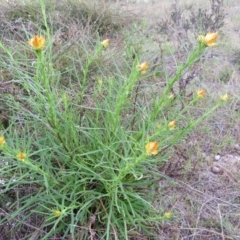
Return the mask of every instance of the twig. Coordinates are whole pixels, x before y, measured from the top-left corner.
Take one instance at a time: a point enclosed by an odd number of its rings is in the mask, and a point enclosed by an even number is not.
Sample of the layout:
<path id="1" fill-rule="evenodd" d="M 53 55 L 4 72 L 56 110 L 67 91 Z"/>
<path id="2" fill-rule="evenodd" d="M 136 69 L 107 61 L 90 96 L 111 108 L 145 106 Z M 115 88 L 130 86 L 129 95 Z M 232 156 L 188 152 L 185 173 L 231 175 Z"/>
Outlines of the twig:
<path id="1" fill-rule="evenodd" d="M 222 204 L 218 204 L 218 210 L 219 215 L 220 219 L 221 228 L 222 240 L 225 240 L 223 229 L 222 217 L 221 214 L 220 207 L 219 206 Z"/>
<path id="2" fill-rule="evenodd" d="M 222 234 L 213 230 L 211 230 L 204 228 L 180 228 L 183 230 L 195 230 L 193 231 L 197 230 L 204 231 L 211 233 L 215 233 L 213 234 L 218 235 L 222 236 Z M 188 236 L 181 238 L 181 240 L 187 239 L 191 239 L 188 237 L 192 237 L 188 235 Z M 225 236 L 227 237 L 227 239 L 231 240 L 235 240 L 231 237 L 229 236 Z"/>
<path id="3" fill-rule="evenodd" d="M 196 226 L 193 234 L 193 238 L 196 234 L 196 230 L 198 229 L 197 226 L 199 222 L 200 217 L 202 210 L 205 205 L 213 200 L 212 197 L 211 199 L 202 204 L 201 208 L 200 208 L 198 216 L 196 222 L 195 226 Z"/>

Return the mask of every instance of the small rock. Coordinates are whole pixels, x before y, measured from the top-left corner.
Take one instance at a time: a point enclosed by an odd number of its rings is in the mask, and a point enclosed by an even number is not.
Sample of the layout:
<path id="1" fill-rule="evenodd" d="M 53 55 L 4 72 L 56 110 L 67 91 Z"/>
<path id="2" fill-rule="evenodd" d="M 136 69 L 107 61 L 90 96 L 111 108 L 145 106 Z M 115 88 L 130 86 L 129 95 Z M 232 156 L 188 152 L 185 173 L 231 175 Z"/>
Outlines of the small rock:
<path id="1" fill-rule="evenodd" d="M 240 150 L 240 145 L 239 144 L 235 144 L 235 149 Z"/>
<path id="2" fill-rule="evenodd" d="M 211 170 L 214 174 L 223 174 L 223 170 L 220 166 L 216 165 L 212 165 Z"/>
<path id="3" fill-rule="evenodd" d="M 218 154 L 216 155 L 215 155 L 214 159 L 215 161 L 219 161 L 221 158 L 222 157 Z"/>

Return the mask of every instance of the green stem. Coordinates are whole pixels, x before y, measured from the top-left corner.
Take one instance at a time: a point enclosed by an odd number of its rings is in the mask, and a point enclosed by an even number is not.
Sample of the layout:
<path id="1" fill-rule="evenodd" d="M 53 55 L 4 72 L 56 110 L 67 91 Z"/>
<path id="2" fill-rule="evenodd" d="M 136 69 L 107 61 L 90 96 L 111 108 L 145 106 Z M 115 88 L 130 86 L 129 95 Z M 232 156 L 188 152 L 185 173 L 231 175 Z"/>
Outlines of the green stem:
<path id="1" fill-rule="evenodd" d="M 224 104 L 223 100 L 222 102 L 221 100 L 219 103 L 210 110 L 204 114 L 199 118 L 193 122 L 188 125 L 184 130 L 179 133 L 181 134 L 179 134 L 172 139 L 172 144 L 173 144 L 179 139 L 185 135 L 192 129 L 195 127 L 201 122 L 209 115 L 212 113 L 218 108 Z"/>
<path id="2" fill-rule="evenodd" d="M 101 53 L 104 48 L 102 45 L 99 45 L 99 46 L 95 52 L 94 55 L 91 56 L 88 60 L 86 65 L 83 69 L 83 77 L 81 86 L 82 90 L 80 93 L 80 103 L 82 103 L 83 98 L 86 85 L 88 72 L 89 72 L 89 68 L 90 66 L 93 62 L 100 52 Z"/>
<path id="3" fill-rule="evenodd" d="M 198 59 L 198 58 L 205 47 L 204 47 L 201 45 L 199 45 L 198 49 L 192 52 L 192 53 L 188 58 L 185 64 L 181 66 L 179 66 L 175 75 L 169 82 L 165 91 L 162 98 L 161 98 L 159 102 L 156 103 L 155 108 L 152 115 L 151 116 L 151 120 L 157 119 L 156 118 L 161 108 L 163 103 L 168 96 L 173 86 L 181 77 L 184 71 L 194 64 Z"/>

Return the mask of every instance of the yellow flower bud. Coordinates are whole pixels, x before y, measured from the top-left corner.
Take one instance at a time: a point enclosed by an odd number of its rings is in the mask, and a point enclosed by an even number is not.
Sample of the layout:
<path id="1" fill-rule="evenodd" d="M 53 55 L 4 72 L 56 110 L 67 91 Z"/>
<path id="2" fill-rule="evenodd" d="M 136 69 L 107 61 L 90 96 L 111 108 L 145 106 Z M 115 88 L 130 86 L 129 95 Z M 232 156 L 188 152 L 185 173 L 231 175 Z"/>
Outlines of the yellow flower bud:
<path id="1" fill-rule="evenodd" d="M 225 94 L 221 96 L 220 95 L 220 99 L 223 101 L 228 101 L 229 97 L 228 98 L 228 94 Z"/>
<path id="2" fill-rule="evenodd" d="M 5 139 L 2 135 L 0 138 L 0 147 L 4 145 L 5 143 Z"/>
<path id="3" fill-rule="evenodd" d="M 58 217 L 61 215 L 61 211 L 57 210 L 55 210 L 54 213 L 55 216 Z"/>
<path id="4" fill-rule="evenodd" d="M 24 161 L 26 157 L 26 153 L 22 152 L 19 152 L 17 155 L 18 160 L 23 161 Z"/>
<path id="5" fill-rule="evenodd" d="M 197 94 L 199 98 L 204 98 L 206 94 L 206 91 L 204 90 L 197 90 Z"/>
<path id="6" fill-rule="evenodd" d="M 37 50 L 42 50 L 45 44 L 45 38 L 42 36 L 35 35 L 33 38 L 28 41 L 29 45 L 33 47 L 34 50 L 39 51 Z"/>
<path id="7" fill-rule="evenodd" d="M 148 62 L 144 62 L 142 63 L 137 65 L 138 70 L 142 73 L 140 74 L 145 74 L 147 70 L 149 67 Z"/>
<path id="8" fill-rule="evenodd" d="M 146 144 L 145 147 L 147 154 L 148 155 L 157 155 L 159 151 L 158 149 L 159 147 L 159 143 L 157 142 L 150 142 Z"/>
<path id="9" fill-rule="evenodd" d="M 174 100 L 175 96 L 172 92 L 171 94 L 169 94 L 168 98 L 172 100 L 173 98 Z"/>
<path id="10" fill-rule="evenodd" d="M 212 47 L 210 46 L 215 46 L 217 45 L 216 40 L 218 36 L 218 32 L 212 33 L 210 32 L 206 34 L 206 36 L 201 35 L 198 37 L 198 41 L 202 43 L 206 46 Z"/>
<path id="11" fill-rule="evenodd" d="M 102 46 L 106 48 L 107 47 L 108 47 L 110 43 L 110 39 L 106 39 L 102 41 L 101 44 Z"/>
<path id="12" fill-rule="evenodd" d="M 169 121 L 168 127 L 171 131 L 172 130 L 176 127 L 176 121 L 174 120 L 170 122 Z"/>
<path id="13" fill-rule="evenodd" d="M 166 212 L 164 215 L 164 217 L 169 218 L 171 218 L 172 214 L 171 212 Z"/>

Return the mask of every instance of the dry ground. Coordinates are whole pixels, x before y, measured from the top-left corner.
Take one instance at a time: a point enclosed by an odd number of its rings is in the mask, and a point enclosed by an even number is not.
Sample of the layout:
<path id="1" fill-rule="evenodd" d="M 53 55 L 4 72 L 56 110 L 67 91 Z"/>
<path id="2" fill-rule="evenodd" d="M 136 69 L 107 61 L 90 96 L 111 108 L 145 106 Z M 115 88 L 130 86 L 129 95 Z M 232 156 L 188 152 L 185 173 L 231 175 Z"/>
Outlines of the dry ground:
<path id="1" fill-rule="evenodd" d="M 170 210 L 174 215 L 172 221 L 163 224 L 161 229 L 159 229 L 159 239 L 183 239 L 187 240 L 200 239 L 209 239 L 213 240 L 222 239 L 240 239 L 240 130 L 239 107 L 239 95 L 240 89 L 239 85 L 240 77 L 239 65 L 240 49 L 239 39 L 240 35 L 240 4 L 238 0 L 224 1 L 224 10 L 226 14 L 219 38 L 219 45 L 216 49 L 212 50 L 212 55 L 208 60 L 208 65 L 202 65 L 202 77 L 197 79 L 195 83 L 199 86 L 204 87 L 211 96 L 218 96 L 219 92 L 226 92 L 231 96 L 231 100 L 227 106 L 216 112 L 206 121 L 202 123 L 183 143 L 175 147 L 175 151 L 169 161 L 162 170 L 172 180 L 160 180 L 159 194 L 156 198 L 156 205 Z M 121 6 L 127 9 L 133 9 L 147 21 L 149 32 L 156 37 L 161 38 L 161 33 L 158 32 L 157 27 L 162 18 L 169 18 L 171 11 L 171 5 L 176 1 L 164 0 L 147 3 L 134 3 L 130 1 L 127 4 L 122 2 Z M 203 7 L 209 8 L 211 1 L 206 1 L 179 0 L 179 6 L 187 12 L 194 3 L 194 8 Z M 207 103 L 204 104 L 203 108 L 207 108 Z"/>

